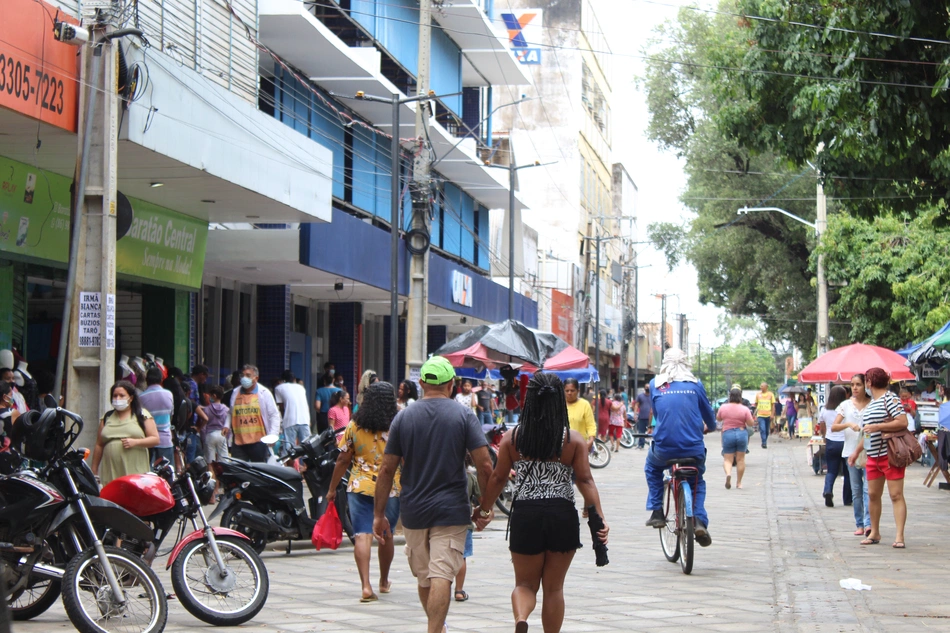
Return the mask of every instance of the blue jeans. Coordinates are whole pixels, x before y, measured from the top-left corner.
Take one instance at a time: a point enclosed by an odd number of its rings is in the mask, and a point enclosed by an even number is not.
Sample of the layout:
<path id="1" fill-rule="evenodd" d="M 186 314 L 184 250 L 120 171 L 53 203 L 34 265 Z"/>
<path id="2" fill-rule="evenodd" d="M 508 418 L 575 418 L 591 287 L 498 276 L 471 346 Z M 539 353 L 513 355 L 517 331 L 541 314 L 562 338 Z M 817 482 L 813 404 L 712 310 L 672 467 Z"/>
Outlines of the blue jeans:
<path id="1" fill-rule="evenodd" d="M 761 443 L 763 447 L 767 446 L 767 442 L 769 434 L 770 428 L 770 419 L 762 417 L 757 417 L 757 421 L 760 435 Z"/>
<path id="2" fill-rule="evenodd" d="M 705 510 L 706 485 L 704 479 L 706 452 L 704 448 L 701 454 L 678 454 L 674 452 L 663 453 L 659 451 L 654 443 L 647 455 L 644 470 L 649 490 L 646 510 L 650 511 L 663 509 L 663 474 L 667 470 L 666 461 L 673 459 L 693 458 L 697 459 L 698 477 L 695 486 L 695 492 L 693 505 L 694 517 L 702 524 L 708 526 L 708 516 Z"/>
<path id="3" fill-rule="evenodd" d="M 650 418 L 637 419 L 637 434 L 646 434 L 650 421 Z M 638 440 L 638 447 L 642 449 L 645 445 L 646 441 L 646 437 L 639 437 Z"/>
<path id="4" fill-rule="evenodd" d="M 185 461 L 186 465 L 190 464 L 194 459 L 202 453 L 200 437 L 198 433 L 190 431 L 184 435 Z"/>
<path id="5" fill-rule="evenodd" d="M 153 447 L 149 449 L 151 463 L 153 463 L 160 458 L 163 458 L 167 459 L 169 463 L 174 465 L 175 461 L 174 456 L 174 447 Z"/>
<path id="6" fill-rule="evenodd" d="M 843 501 L 845 505 L 852 503 L 852 492 L 849 474 L 846 461 L 842 456 L 844 441 L 826 440 L 825 445 L 827 470 L 824 485 L 823 495 L 833 494 L 833 489 L 835 481 L 839 473 L 843 473 L 844 480 L 843 495 Z"/>
<path id="7" fill-rule="evenodd" d="M 797 415 L 792 415 L 787 418 L 787 426 L 788 432 L 790 437 L 796 437 L 796 429 Z"/>
<path id="8" fill-rule="evenodd" d="M 483 427 L 486 425 L 494 425 L 494 421 L 492 415 L 490 411 L 485 410 L 478 413 L 479 422 Z"/>
<path id="9" fill-rule="evenodd" d="M 298 424 L 285 428 L 282 433 L 283 437 L 279 453 L 283 456 L 288 454 L 292 448 L 306 440 L 310 435 L 310 426 L 307 424 Z"/>
<path id="10" fill-rule="evenodd" d="M 868 488 L 865 469 L 854 467 L 849 465 L 847 470 L 849 475 L 853 499 L 853 508 L 856 527 L 860 528 L 869 529 L 871 525 L 869 513 Z"/>

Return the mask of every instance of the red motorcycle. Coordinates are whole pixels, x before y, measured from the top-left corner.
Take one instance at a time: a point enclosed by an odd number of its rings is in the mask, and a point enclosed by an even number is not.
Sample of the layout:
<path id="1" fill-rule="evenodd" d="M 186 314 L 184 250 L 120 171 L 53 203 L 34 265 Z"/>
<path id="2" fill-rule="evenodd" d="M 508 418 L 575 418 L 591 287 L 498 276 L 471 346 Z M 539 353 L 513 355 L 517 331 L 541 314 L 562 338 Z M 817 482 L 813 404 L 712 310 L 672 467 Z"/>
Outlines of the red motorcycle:
<path id="1" fill-rule="evenodd" d="M 177 597 L 187 611 L 202 621 L 218 626 L 235 626 L 249 621 L 263 608 L 269 589 L 268 575 L 263 563 L 245 535 L 230 529 L 210 526 L 201 506 L 213 501 L 215 482 L 208 470 L 204 459 L 199 457 L 176 478 L 173 466 L 166 459 L 156 463 L 155 474 L 131 475 L 118 478 L 101 489 L 100 496 L 121 506 L 150 525 L 154 531 L 154 539 L 149 543 L 123 543 L 123 547 L 145 548 L 140 554 L 150 565 L 167 535 L 178 525 L 176 544 L 169 555 L 166 569 L 171 569 L 171 579 Z M 186 535 L 186 520 L 194 530 Z"/>

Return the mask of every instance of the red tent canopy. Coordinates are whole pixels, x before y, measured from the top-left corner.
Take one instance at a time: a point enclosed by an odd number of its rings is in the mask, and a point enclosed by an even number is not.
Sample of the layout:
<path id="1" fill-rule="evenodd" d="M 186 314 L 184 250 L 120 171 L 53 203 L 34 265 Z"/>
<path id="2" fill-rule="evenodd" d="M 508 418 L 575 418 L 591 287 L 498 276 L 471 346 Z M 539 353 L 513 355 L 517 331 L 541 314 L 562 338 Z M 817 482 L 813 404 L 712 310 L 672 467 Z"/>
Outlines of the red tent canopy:
<path id="1" fill-rule="evenodd" d="M 476 367 L 480 364 L 490 369 L 509 364 L 525 372 L 531 373 L 538 369 L 530 364 L 509 363 L 503 358 L 498 358 L 498 355 L 481 343 L 475 343 L 470 347 L 444 355 L 454 367 Z M 544 364 L 544 369 L 550 371 L 559 371 L 575 369 L 586 369 L 590 364 L 590 358 L 577 349 L 569 346 L 547 360 Z"/>
<path id="2" fill-rule="evenodd" d="M 864 373 L 870 368 L 879 367 L 888 372 L 893 381 L 904 380 L 914 380 L 915 376 L 905 364 L 905 358 L 886 348 L 858 343 L 834 349 L 821 356 L 800 371 L 798 377 L 799 382 L 808 383 L 834 382 L 839 383 L 849 382 L 854 374 Z"/>

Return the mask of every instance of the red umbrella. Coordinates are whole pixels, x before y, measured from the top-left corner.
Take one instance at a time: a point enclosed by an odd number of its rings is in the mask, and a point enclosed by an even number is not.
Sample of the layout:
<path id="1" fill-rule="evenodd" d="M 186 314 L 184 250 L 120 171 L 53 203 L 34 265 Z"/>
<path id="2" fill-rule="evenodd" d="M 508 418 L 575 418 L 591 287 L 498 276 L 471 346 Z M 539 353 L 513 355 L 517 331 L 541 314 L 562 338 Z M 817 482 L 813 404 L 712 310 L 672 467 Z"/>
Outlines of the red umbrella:
<path id="1" fill-rule="evenodd" d="M 805 383 L 835 382 L 840 383 L 848 382 L 854 374 L 863 373 L 873 367 L 879 367 L 888 372 L 892 380 L 914 380 L 915 376 L 905 364 L 906 359 L 895 352 L 882 347 L 858 343 L 834 349 L 821 356 L 800 371 L 798 381 Z"/>

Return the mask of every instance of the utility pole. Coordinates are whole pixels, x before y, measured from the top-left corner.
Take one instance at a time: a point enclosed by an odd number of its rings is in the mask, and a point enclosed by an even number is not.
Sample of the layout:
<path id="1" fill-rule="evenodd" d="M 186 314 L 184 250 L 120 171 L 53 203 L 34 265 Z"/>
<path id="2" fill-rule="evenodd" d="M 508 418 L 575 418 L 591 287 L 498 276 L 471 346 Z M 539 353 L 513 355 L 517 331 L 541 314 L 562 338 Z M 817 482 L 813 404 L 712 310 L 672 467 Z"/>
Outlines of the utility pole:
<path id="1" fill-rule="evenodd" d="M 817 355 L 821 356 L 828 351 L 829 330 L 828 319 L 828 288 L 824 266 L 824 255 L 819 252 L 817 259 L 818 309 L 817 322 Z M 822 235 L 827 225 L 826 199 L 819 173 L 819 180 L 817 186 L 817 212 L 815 225 L 818 245 L 820 246 Z"/>
<path id="2" fill-rule="evenodd" d="M 414 370 L 419 371 L 427 356 L 427 318 L 429 249 L 422 253 L 411 255 L 409 274 L 409 287 L 408 316 L 406 330 L 406 343 L 407 375 L 412 376 Z M 425 231 L 428 235 L 430 227 L 429 218 L 430 203 L 429 152 L 424 150 L 416 155 L 413 168 L 413 181 L 410 187 L 412 202 L 412 229 Z M 431 12 L 432 0 L 420 0 L 419 15 L 419 52 L 416 96 L 430 94 L 430 65 L 432 18 Z M 428 102 L 422 100 L 416 109 L 415 134 L 420 140 L 425 138 L 429 119 Z M 395 354 L 398 347 L 398 341 L 392 341 L 394 349 L 391 353 Z M 394 130 L 394 143 L 398 143 L 398 130 Z"/>
<path id="3" fill-rule="evenodd" d="M 669 345 L 669 343 L 666 334 L 666 323 L 667 319 L 666 304 L 667 294 L 656 295 L 656 297 L 661 299 L 661 359 Z"/>
<path id="4" fill-rule="evenodd" d="M 117 60 L 116 46 L 109 36 L 114 27 L 104 21 L 92 25 L 90 41 L 81 50 L 81 94 L 80 101 L 76 188 L 72 202 L 70 267 L 67 276 L 67 299 L 68 317 L 64 323 L 57 369 L 58 377 L 65 373 L 67 384 L 66 402 L 69 408 L 80 414 L 87 423 L 79 440 L 80 445 L 93 446 L 97 436 L 97 422 L 110 407 L 109 389 L 115 377 L 116 210 L 118 129 Z M 57 396 L 61 386 L 58 380 L 55 387 Z"/>
<path id="5" fill-rule="evenodd" d="M 634 266 L 634 299 L 633 328 L 634 350 L 634 395 L 636 397 L 639 383 L 639 338 L 638 333 L 639 329 L 638 316 L 638 274 L 639 267 Z"/>
<path id="6" fill-rule="evenodd" d="M 598 235 L 596 242 L 595 284 L 595 324 L 594 335 L 595 357 L 595 367 L 599 376 L 600 368 L 600 280 L 601 258 L 601 244 L 602 238 Z"/>

